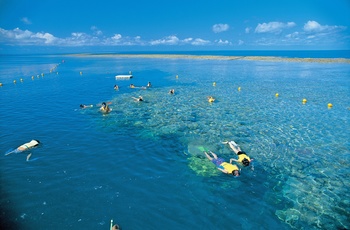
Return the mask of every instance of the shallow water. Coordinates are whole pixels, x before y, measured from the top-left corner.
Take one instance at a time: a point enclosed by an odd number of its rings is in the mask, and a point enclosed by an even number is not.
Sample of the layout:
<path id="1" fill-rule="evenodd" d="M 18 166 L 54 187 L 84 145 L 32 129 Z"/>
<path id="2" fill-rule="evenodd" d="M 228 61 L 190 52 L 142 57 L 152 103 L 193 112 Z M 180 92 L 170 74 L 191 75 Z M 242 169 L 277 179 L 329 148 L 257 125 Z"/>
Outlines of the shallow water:
<path id="1" fill-rule="evenodd" d="M 323 229 L 350 228 L 349 164 L 349 80 L 350 66 L 346 64 L 331 64 L 245 61 L 162 59 L 135 59 L 53 56 L 1 57 L 0 80 L 4 85 L 0 88 L 1 98 L 0 153 L 32 139 L 39 139 L 43 144 L 32 151 L 32 161 L 26 162 L 24 153 L 0 157 L 1 171 L 1 220 L 7 229 L 27 228 L 32 229 L 108 229 L 111 218 L 125 229 L 198 229 L 236 228 L 241 229 Z M 202 154 L 198 147 L 202 146 L 227 159 L 235 156 L 221 141 L 234 139 L 254 159 L 254 170 L 243 168 L 241 177 L 235 178 L 221 174 Z M 105 115 L 100 114 L 96 104 L 104 101 L 111 102 L 112 113 Z M 135 77 L 130 80 L 115 80 L 115 74 L 127 74 L 130 70 Z M 144 87 L 149 80 L 154 86 L 146 90 L 128 88 L 130 83 Z M 94 108 L 79 110 L 79 104 L 94 104 Z M 145 102 L 134 102 L 132 97 L 144 96 Z M 207 98 L 210 94 L 216 98 L 215 103 L 208 103 Z M 112 90 L 115 84 L 119 84 L 119 91 Z M 333 103 L 333 108 L 327 109 L 327 103 Z M 175 95 L 167 94 L 173 87 Z M 302 105 L 303 97 L 309 101 Z"/>

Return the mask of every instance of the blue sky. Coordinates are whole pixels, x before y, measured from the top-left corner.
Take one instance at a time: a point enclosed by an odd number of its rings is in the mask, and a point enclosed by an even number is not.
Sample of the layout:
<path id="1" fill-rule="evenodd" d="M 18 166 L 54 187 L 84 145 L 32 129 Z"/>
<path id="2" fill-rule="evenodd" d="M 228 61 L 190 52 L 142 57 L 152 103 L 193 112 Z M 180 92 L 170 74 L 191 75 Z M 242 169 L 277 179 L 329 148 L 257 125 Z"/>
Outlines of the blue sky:
<path id="1" fill-rule="evenodd" d="M 222 0 L 210 1 L 178 0 L 174 1 L 160 0 L 102 0 L 98 1 L 62 0 L 0 0 L 0 51 L 21 50 L 28 52 L 38 50 L 70 52 L 119 51 L 165 51 L 188 50 L 287 50 L 350 49 L 350 0 L 345 0 L 264 0 Z"/>

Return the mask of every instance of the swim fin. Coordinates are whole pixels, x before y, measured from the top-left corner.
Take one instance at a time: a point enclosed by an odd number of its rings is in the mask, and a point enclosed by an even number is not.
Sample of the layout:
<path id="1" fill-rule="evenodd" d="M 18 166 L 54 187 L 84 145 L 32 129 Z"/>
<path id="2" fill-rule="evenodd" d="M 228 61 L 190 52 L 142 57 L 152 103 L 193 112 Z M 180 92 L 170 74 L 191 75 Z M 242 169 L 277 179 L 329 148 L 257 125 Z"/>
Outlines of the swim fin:
<path id="1" fill-rule="evenodd" d="M 205 147 L 201 146 L 198 146 L 200 147 L 196 147 L 201 151 L 204 152 L 208 151 Z"/>

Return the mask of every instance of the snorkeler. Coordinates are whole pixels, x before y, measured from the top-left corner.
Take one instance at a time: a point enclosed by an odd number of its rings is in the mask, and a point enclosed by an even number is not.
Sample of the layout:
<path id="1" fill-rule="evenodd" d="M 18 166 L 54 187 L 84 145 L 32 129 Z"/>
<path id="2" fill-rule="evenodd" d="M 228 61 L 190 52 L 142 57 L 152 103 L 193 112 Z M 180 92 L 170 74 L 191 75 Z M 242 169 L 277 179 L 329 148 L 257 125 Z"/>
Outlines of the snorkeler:
<path id="1" fill-rule="evenodd" d="M 208 102 L 211 103 L 215 101 L 215 98 L 211 96 L 206 97 L 208 98 Z"/>
<path id="2" fill-rule="evenodd" d="M 219 170 L 226 174 L 231 174 L 236 177 L 240 175 L 240 169 L 236 166 L 238 165 L 233 165 L 232 162 L 235 159 L 230 159 L 230 163 L 225 162 L 224 159 L 220 158 L 218 158 L 216 154 L 210 151 L 207 151 L 214 157 L 212 157 L 206 152 L 204 152 L 204 153 L 209 160 L 216 165 Z"/>
<path id="3" fill-rule="evenodd" d="M 151 87 L 147 85 L 147 86 L 148 87 L 144 86 L 139 87 L 134 85 L 135 84 L 130 84 L 129 87 L 133 89 L 140 89 L 145 90 L 149 87 Z M 149 83 L 150 85 L 150 82 Z"/>
<path id="4" fill-rule="evenodd" d="M 109 107 L 105 102 L 103 102 L 100 108 L 100 111 L 103 113 L 108 113 L 113 110 L 110 108 Z"/>
<path id="5" fill-rule="evenodd" d="M 174 88 L 173 90 L 172 88 L 169 92 L 169 94 L 173 95 L 175 92 Z"/>
<path id="6" fill-rule="evenodd" d="M 137 97 L 139 98 L 133 97 L 132 98 L 136 101 L 140 102 L 144 101 L 142 96 Z"/>
<path id="7" fill-rule="evenodd" d="M 118 85 L 114 85 L 114 90 L 119 90 L 119 86 Z"/>
<path id="8" fill-rule="evenodd" d="M 148 88 L 152 86 L 151 83 L 152 82 L 148 82 L 147 86 L 146 87 Z"/>
<path id="9" fill-rule="evenodd" d="M 241 151 L 240 147 L 233 141 L 228 141 L 230 142 L 223 142 L 223 144 L 229 144 L 230 148 L 238 155 L 238 159 L 232 159 L 235 161 L 243 164 L 245 167 L 249 166 L 251 161 L 254 161 L 248 156 L 247 156 L 245 152 Z"/>
<path id="10" fill-rule="evenodd" d="M 88 105 L 80 104 L 80 108 L 82 109 L 91 108 L 94 106 L 92 105 Z"/>
<path id="11" fill-rule="evenodd" d="M 26 151 L 39 145 L 40 143 L 40 141 L 36 140 L 31 140 L 31 141 L 20 146 L 13 150 L 9 151 L 5 154 L 5 156 L 9 155 L 13 153 L 20 153 Z M 32 154 L 30 153 L 29 153 L 26 159 L 26 161 L 29 161 L 29 157 L 30 158 Z"/>

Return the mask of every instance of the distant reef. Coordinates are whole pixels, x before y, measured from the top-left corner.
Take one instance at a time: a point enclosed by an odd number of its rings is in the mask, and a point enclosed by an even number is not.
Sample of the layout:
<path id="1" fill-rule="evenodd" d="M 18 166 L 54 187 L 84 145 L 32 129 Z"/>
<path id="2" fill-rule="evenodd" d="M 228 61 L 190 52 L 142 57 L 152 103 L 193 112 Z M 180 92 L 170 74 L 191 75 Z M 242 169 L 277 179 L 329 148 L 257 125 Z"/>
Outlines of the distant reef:
<path id="1" fill-rule="evenodd" d="M 292 58 L 284 57 L 262 56 L 231 56 L 209 55 L 194 55 L 172 54 L 71 54 L 68 56 L 83 57 L 90 57 L 113 58 L 111 57 L 120 58 L 146 58 L 169 59 L 193 59 L 216 60 L 238 60 L 259 61 L 282 62 L 300 62 L 323 63 L 343 63 L 350 64 L 350 59 L 344 58 Z"/>

